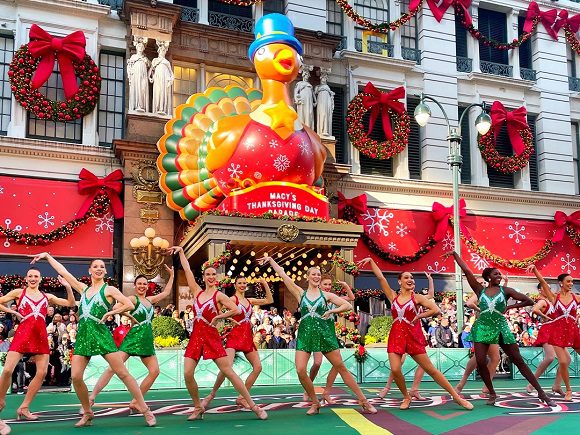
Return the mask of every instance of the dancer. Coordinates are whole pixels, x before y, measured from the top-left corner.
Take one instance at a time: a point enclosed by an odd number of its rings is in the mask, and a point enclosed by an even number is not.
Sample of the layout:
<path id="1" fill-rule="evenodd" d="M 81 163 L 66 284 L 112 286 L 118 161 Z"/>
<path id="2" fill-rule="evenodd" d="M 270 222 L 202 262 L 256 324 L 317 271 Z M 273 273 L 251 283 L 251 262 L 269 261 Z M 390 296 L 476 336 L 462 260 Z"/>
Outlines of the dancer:
<path id="1" fill-rule="evenodd" d="M 259 281 L 266 294 L 266 298 L 262 299 L 252 298 L 246 298 L 245 293 L 248 287 L 247 279 L 243 276 L 237 276 L 234 281 L 236 293 L 230 298 L 236 305 L 241 313 L 231 318 L 237 323 L 227 335 L 225 349 L 229 360 L 229 364 L 233 365 L 236 352 L 243 352 L 246 358 L 252 366 L 252 371 L 246 379 L 245 384 L 246 388 L 249 392 L 262 370 L 260 359 L 254 342 L 250 320 L 253 312 L 253 306 L 269 305 L 273 303 L 273 297 L 269 286 L 264 278 L 260 278 Z M 202 400 L 201 406 L 206 409 L 214 398 L 219 388 L 225 379 L 225 375 L 220 371 L 209 395 Z M 250 408 L 241 395 L 236 399 L 236 403 L 239 407 Z"/>
<path id="2" fill-rule="evenodd" d="M 234 302 L 224 294 L 217 290 L 217 273 L 215 268 L 211 267 L 206 268 L 203 273 L 203 278 L 205 285 L 205 291 L 198 285 L 182 248 L 178 246 L 171 247 L 173 254 L 178 253 L 187 281 L 192 296 L 194 300 L 193 306 L 196 316 L 188 345 L 184 355 L 184 377 L 187 389 L 194 403 L 194 411 L 187 420 L 203 419 L 205 410 L 200 401 L 198 386 L 195 380 L 195 370 L 200 359 L 211 359 L 239 393 L 259 419 L 264 420 L 268 417 L 266 411 L 255 404 L 242 380 L 232 369 L 232 363 L 224 348 L 218 331 L 215 325 L 218 320 L 232 317 L 240 314 L 240 311 Z M 219 315 L 221 307 L 225 307 L 228 311 Z"/>
<path id="3" fill-rule="evenodd" d="M 409 391 L 410 396 L 414 399 L 421 401 L 429 400 L 420 395 L 419 389 L 421 381 L 425 373 L 424 369 L 418 365 L 415 371 L 412 387 Z M 392 383 L 394 379 L 393 373 L 391 370 L 386 384 L 382 391 L 377 395 L 383 400 L 390 391 Z M 425 296 L 429 299 L 434 300 L 434 285 L 432 277 L 430 273 L 425 272 L 428 282 L 428 291 Z M 407 356 L 405 352 L 401 361 L 401 365 L 403 365 Z"/>
<path id="4" fill-rule="evenodd" d="M 49 304 L 71 307 L 75 305 L 74 295 L 70 286 L 59 275 L 58 280 L 65 287 L 67 294 L 67 299 L 59 298 L 51 294 L 40 291 L 39 286 L 42 279 L 40 271 L 32 266 L 27 272 L 25 279 L 26 285 L 24 289 L 15 289 L 0 298 L 0 310 L 13 315 L 20 322 L 9 348 L 0 380 L 0 411 L 5 407 L 6 394 L 11 382 L 14 369 L 24 355 L 35 355 L 36 373 L 30 384 L 24 400 L 17 410 L 17 419 L 37 420 L 38 416 L 30 413 L 29 406 L 42 385 L 47 372 L 50 353 L 45 321 Z M 17 307 L 14 311 L 4 305 L 12 301 L 17 301 Z M 8 433 L 5 428 L 6 424 L 0 421 L 0 434 Z"/>
<path id="5" fill-rule="evenodd" d="M 134 281 L 136 295 L 128 297 L 135 307 L 130 313 L 133 323 L 119 348 L 123 362 L 127 361 L 130 356 L 138 356 L 149 372 L 140 385 L 140 390 L 144 397 L 160 374 L 158 361 L 155 354 L 152 323 L 155 304 L 170 296 L 172 292 L 174 279 L 174 269 L 164 265 L 169 274 L 169 278 L 163 291 L 157 295 L 146 297 L 149 282 L 144 275 L 138 275 Z M 89 397 L 90 405 L 94 404 L 97 396 L 110 381 L 115 372 L 109 366 L 96 383 Z M 131 411 L 136 410 L 135 399 L 128 404 Z"/>
<path id="6" fill-rule="evenodd" d="M 537 379 L 541 376 L 554 360 L 556 356 L 554 347 L 548 343 L 553 322 L 556 318 L 554 306 L 550 301 L 545 298 L 541 297 L 531 311 L 544 320 L 539 326 L 539 331 L 534 346 L 542 346 L 544 353 L 544 357 L 538 366 L 534 374 Z M 565 395 L 561 388 L 561 379 L 559 367 L 558 367 L 552 388 L 552 392 L 563 396 Z M 532 387 L 529 383 L 526 388 L 527 392 L 532 394 Z M 538 289 L 541 289 L 542 284 L 538 284 Z"/>
<path id="7" fill-rule="evenodd" d="M 321 273 L 317 267 L 312 267 L 307 271 L 306 278 L 308 285 L 306 292 L 287 275 L 282 267 L 271 257 L 263 257 L 257 260 L 261 266 L 268 263 L 282 279 L 286 287 L 299 302 L 301 317 L 298 332 L 295 360 L 296 368 L 299 380 L 313 402 L 306 415 L 314 415 L 319 413 L 321 406 L 314 389 L 313 384 L 307 372 L 308 361 L 312 352 L 321 352 L 340 374 L 344 382 L 357 397 L 364 413 L 376 414 L 377 410 L 368 402 L 352 375 L 347 369 L 341 357 L 335 331 L 332 315 L 351 309 L 351 303 L 332 293 L 324 292 L 320 289 Z M 329 302 L 335 305 L 335 309 L 329 309 Z"/>
<path id="8" fill-rule="evenodd" d="M 569 352 L 566 348 L 571 347 L 580 355 L 580 331 L 576 322 L 576 318 L 579 304 L 575 294 L 572 291 L 574 283 L 572 276 L 567 273 L 560 274 L 557 279 L 560 287 L 559 293 L 554 294 L 549 285 L 542 276 L 535 265 L 530 265 L 528 271 L 533 271 L 541 286 L 541 294 L 545 298 L 554 306 L 554 319 L 549 332 L 548 343 L 552 345 L 556 354 L 559 364 L 560 375 L 566 387 L 566 392 L 563 399 L 568 401 L 572 400 L 572 393 L 569 376 L 569 366 L 571 359 Z"/>
<path id="9" fill-rule="evenodd" d="M 404 377 L 402 373 L 402 358 L 404 354 L 408 353 L 424 371 L 428 374 L 443 388 L 448 391 L 456 403 L 468 410 L 473 409 L 473 405 L 458 395 L 442 373 L 437 370 L 430 360 L 425 350 L 426 342 L 419 320 L 426 317 L 432 317 L 440 312 L 434 301 L 422 295 L 414 293 L 415 282 L 411 273 L 407 272 L 401 272 L 398 277 L 400 288 L 398 296 L 391 288 L 382 272 L 372 258 L 368 257 L 358 262 L 357 266 L 361 268 L 369 264 L 387 298 L 391 302 L 393 317 L 393 322 L 388 341 L 388 353 L 390 366 L 396 384 L 404 397 L 399 409 L 410 409 L 412 398 L 407 390 Z M 420 313 L 419 306 L 423 307 L 427 310 Z"/>
<path id="10" fill-rule="evenodd" d="M 499 344 L 506 354 L 518 368 L 520 372 L 533 386 L 538 392 L 538 398 L 549 406 L 555 405 L 553 401 L 548 397 L 521 356 L 518 346 L 503 313 L 508 309 L 524 307 L 533 305 L 533 301 L 527 296 L 518 292 L 512 288 L 501 286 L 502 274 L 497 268 L 485 268 L 482 273 L 482 277 L 488 284 L 487 288 L 478 282 L 476 278 L 467 265 L 455 251 L 446 255 L 452 255 L 465 274 L 469 284 L 479 299 L 480 314 L 473 326 L 471 332 L 473 338 L 476 360 L 479 373 L 489 392 L 488 405 L 494 405 L 497 398 L 491 379 L 486 359 L 490 344 Z M 518 302 L 509 306 L 506 304 L 511 297 Z"/>
<path id="11" fill-rule="evenodd" d="M 71 375 L 73 386 L 82 406 L 84 412 L 82 418 L 74 425 L 78 427 L 91 426 L 94 418 L 94 414 L 91 408 L 88 390 L 83 378 L 85 370 L 92 356 L 102 355 L 114 372 L 125 385 L 135 401 L 136 408 L 142 413 L 148 426 L 156 425 L 156 419 L 145 402 L 136 380 L 132 377 L 123 363 L 122 357 L 116 347 L 110 332 L 104 324 L 106 317 L 132 310 L 134 306 L 129 299 L 115 287 L 107 285 L 104 280 L 106 272 L 105 263 L 99 259 L 92 260 L 89 269 L 91 284 L 87 285 L 80 282 L 60 263 L 48 253 L 44 252 L 36 255 L 31 262 L 31 265 L 45 258 L 53 269 L 65 279 L 81 296 L 79 312 L 79 322 L 74 352 L 72 359 L 72 371 Z M 111 307 L 116 299 L 117 305 Z"/>

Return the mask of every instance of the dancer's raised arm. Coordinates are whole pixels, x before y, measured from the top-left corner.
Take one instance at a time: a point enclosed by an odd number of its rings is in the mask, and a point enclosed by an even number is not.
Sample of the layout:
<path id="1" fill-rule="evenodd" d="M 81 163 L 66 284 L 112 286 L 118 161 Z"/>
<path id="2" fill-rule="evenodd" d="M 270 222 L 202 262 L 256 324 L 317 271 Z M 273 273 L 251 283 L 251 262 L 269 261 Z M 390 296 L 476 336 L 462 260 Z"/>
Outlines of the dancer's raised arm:
<path id="1" fill-rule="evenodd" d="M 396 297 L 396 292 L 391 288 L 379 267 L 372 258 L 368 257 L 361 260 L 356 264 L 359 268 L 364 266 L 370 264 L 373 272 L 380 284 L 381 288 L 389 301 L 392 302 Z"/>
<path id="2" fill-rule="evenodd" d="M 511 309 L 516 309 L 528 306 L 533 306 L 534 304 L 533 300 L 526 295 L 510 287 L 503 287 L 506 297 L 506 301 L 509 297 L 520 302 L 510 305 L 506 306 L 506 312 Z"/>
<path id="3" fill-rule="evenodd" d="M 284 270 L 273 258 L 268 256 L 269 257 L 262 257 L 257 260 L 261 266 L 267 263 L 269 263 L 274 270 L 282 279 L 287 289 L 295 296 L 299 302 L 301 298 L 304 290 L 293 281 L 291 277 L 288 276 Z"/>
<path id="4" fill-rule="evenodd" d="M 67 299 L 57 297 L 49 293 L 46 293 L 47 298 L 49 303 L 53 305 L 65 306 L 74 307 L 76 303 L 73 291 L 71 286 L 60 274 L 57 278 L 60 284 L 64 286 L 66 290 L 67 294 Z"/>
<path id="5" fill-rule="evenodd" d="M 341 298 L 346 300 L 350 302 L 353 302 L 355 299 L 354 293 L 353 293 L 351 288 L 347 283 L 343 281 L 339 281 L 339 284 L 341 284 L 346 293 L 346 295 L 342 296 L 340 296 Z"/>
<path id="6" fill-rule="evenodd" d="M 218 320 L 223 319 L 230 318 L 241 313 L 237 305 L 228 297 L 225 294 L 218 291 L 216 297 L 217 302 L 227 309 L 229 311 L 216 315 L 211 321 L 211 325 L 215 325 Z"/>
<path id="7" fill-rule="evenodd" d="M 540 299 L 534 306 L 532 309 L 532 313 L 539 317 L 541 317 L 545 320 L 547 321 L 551 321 L 552 319 L 547 315 L 545 313 L 543 309 L 546 305 L 547 303 L 545 299 Z"/>
<path id="8" fill-rule="evenodd" d="M 107 286 L 104 292 L 105 296 L 110 297 L 118 302 L 113 306 L 111 310 L 104 314 L 102 318 L 100 323 L 104 323 L 108 315 L 114 315 L 132 311 L 135 307 L 134 303 L 126 296 L 121 293 L 116 287 L 112 286 Z"/>
<path id="9" fill-rule="evenodd" d="M 188 286 L 195 297 L 200 291 L 202 291 L 201 287 L 197 283 L 188 261 L 185 255 L 182 247 L 178 246 L 174 246 L 169 250 L 173 254 L 178 253 L 180 260 L 180 262 L 185 274 Z"/>
<path id="10" fill-rule="evenodd" d="M 337 314 L 342 312 L 347 311 L 352 309 L 352 305 L 345 299 L 333 293 L 329 292 L 323 292 L 325 298 L 337 307 L 326 311 L 322 317 L 327 320 L 330 317 L 334 314 Z"/>
<path id="11" fill-rule="evenodd" d="M 540 290 L 543 297 L 544 297 L 552 303 L 554 303 L 556 296 L 552 291 L 550 286 L 543 277 L 540 273 L 535 264 L 531 264 L 526 270 L 527 273 L 533 272 L 540 284 Z"/>
<path id="12" fill-rule="evenodd" d="M 430 299 L 434 299 L 435 290 L 434 287 L 434 282 L 432 277 L 430 273 L 426 272 L 424 272 L 427 278 L 428 282 L 428 292 L 426 296 L 426 297 Z"/>
<path id="13" fill-rule="evenodd" d="M 424 318 L 432 317 L 438 315 L 441 311 L 439 307 L 435 303 L 434 299 L 428 297 L 420 294 L 415 295 L 415 301 L 420 305 L 427 309 L 426 310 L 416 315 L 412 323 L 414 323 L 418 320 Z"/>
<path id="14" fill-rule="evenodd" d="M 460 267 L 465 275 L 470 286 L 479 299 L 481 293 L 484 288 L 482 284 L 477 281 L 477 279 L 468 266 L 458 254 L 454 251 L 451 252 L 444 255 L 445 259 L 450 255 L 452 255 L 457 263 Z"/>
<path id="15" fill-rule="evenodd" d="M 171 295 L 173 287 L 174 279 L 174 268 L 168 266 L 164 264 L 165 269 L 169 272 L 169 278 L 163 291 L 157 295 L 150 297 L 149 300 L 153 306 L 160 301 Z"/>
<path id="16" fill-rule="evenodd" d="M 257 298 L 247 298 L 250 304 L 255 305 L 269 305 L 273 303 L 274 301 L 272 293 L 269 285 L 263 277 L 258 280 L 264 289 L 266 293 L 266 298 L 259 299 Z"/>
<path id="17" fill-rule="evenodd" d="M 59 262 L 55 259 L 47 252 L 45 252 L 34 255 L 29 256 L 32 257 L 31 264 L 34 264 L 43 259 L 46 259 L 50 266 L 70 284 L 73 289 L 74 289 L 82 295 L 87 285 L 79 281 Z"/>

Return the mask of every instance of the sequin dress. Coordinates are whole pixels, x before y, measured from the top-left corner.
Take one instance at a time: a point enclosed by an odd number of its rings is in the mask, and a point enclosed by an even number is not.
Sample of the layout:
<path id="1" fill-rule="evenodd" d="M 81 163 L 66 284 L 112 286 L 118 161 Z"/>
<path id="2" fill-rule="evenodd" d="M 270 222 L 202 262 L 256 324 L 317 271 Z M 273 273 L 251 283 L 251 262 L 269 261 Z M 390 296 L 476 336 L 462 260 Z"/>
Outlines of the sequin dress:
<path id="1" fill-rule="evenodd" d="M 534 341 L 534 346 L 542 346 L 547 343 L 550 337 L 551 328 L 552 328 L 554 320 L 556 317 L 554 306 L 546 299 L 543 300 L 547 303 L 547 309 L 544 314 L 550 317 L 551 321 L 544 320 L 539 326 L 538 334 L 535 343 Z"/>
<path id="2" fill-rule="evenodd" d="M 142 303 L 138 297 L 136 297 L 136 304 L 134 310 L 130 313 L 139 323 L 131 327 L 118 350 L 120 350 L 132 356 L 146 357 L 155 355 L 153 332 L 151 323 L 154 315 L 154 307 L 150 303 L 149 306 Z"/>
<path id="3" fill-rule="evenodd" d="M 296 350 L 308 352 L 330 352 L 339 348 L 338 341 L 336 337 L 334 322 L 332 318 L 327 319 L 323 319 L 322 316 L 328 309 L 328 304 L 321 290 L 319 296 L 315 301 L 310 301 L 307 296 L 307 292 L 304 292 L 300 300 L 300 309 L 301 317 L 298 332 Z"/>
<path id="4" fill-rule="evenodd" d="M 116 352 L 118 350 L 113 339 L 113 337 L 106 325 L 100 322 L 103 317 L 110 309 L 111 305 L 105 297 L 105 289 L 107 285 L 105 283 L 98 292 L 93 295 L 90 299 L 86 296 L 89 287 L 86 288 L 81 298 L 78 315 L 79 319 L 76 342 L 73 354 L 88 357 Z"/>
<path id="5" fill-rule="evenodd" d="M 235 326 L 231 330 L 227 335 L 226 340 L 226 348 L 230 348 L 241 352 L 248 353 L 257 350 L 253 341 L 252 327 L 251 329 L 250 319 L 253 313 L 252 306 L 249 302 L 247 308 L 243 305 L 236 295 L 235 300 L 237 306 L 241 313 L 233 317 L 234 320 L 240 324 Z"/>
<path id="6" fill-rule="evenodd" d="M 554 306 L 554 313 L 555 317 L 548 341 L 549 344 L 563 348 L 570 347 L 574 349 L 580 349 L 580 331 L 576 322 L 576 318 L 578 309 L 578 301 L 575 295 L 572 294 L 573 299 L 566 306 L 560 299 L 560 294 L 557 294 Z"/>
<path id="7" fill-rule="evenodd" d="M 47 314 L 48 300 L 45 294 L 41 292 L 41 298 L 35 301 L 26 294 L 26 289 L 24 289 L 19 299 L 17 310 L 24 318 L 20 322 L 9 348 L 9 351 L 25 354 L 50 354 L 45 319 Z"/>
<path id="8" fill-rule="evenodd" d="M 513 334 L 510 329 L 504 314 L 507 304 L 504 292 L 503 287 L 499 287 L 499 292 L 494 296 L 489 298 L 486 292 L 487 289 L 483 289 L 479 298 L 479 303 L 480 313 L 471 330 L 471 336 L 474 342 L 489 344 L 515 344 L 516 342 Z"/>
<path id="9" fill-rule="evenodd" d="M 406 353 L 410 355 L 426 354 L 425 348 L 427 344 L 423 332 L 420 321 L 412 322 L 418 314 L 418 307 L 415 301 L 415 296 L 413 292 L 410 299 L 405 303 L 401 305 L 399 301 L 399 294 L 393 301 L 391 309 L 392 310 L 393 322 L 388 338 L 387 352 L 402 355 Z"/>
<path id="10" fill-rule="evenodd" d="M 185 352 L 184 357 L 198 361 L 202 358 L 215 360 L 215 359 L 228 356 L 222 344 L 222 340 L 216 327 L 211 325 L 211 321 L 218 315 L 217 290 L 212 297 L 201 304 L 198 297 L 206 292 L 199 292 L 194 300 L 193 307 L 195 314 L 193 328 L 188 345 Z"/>

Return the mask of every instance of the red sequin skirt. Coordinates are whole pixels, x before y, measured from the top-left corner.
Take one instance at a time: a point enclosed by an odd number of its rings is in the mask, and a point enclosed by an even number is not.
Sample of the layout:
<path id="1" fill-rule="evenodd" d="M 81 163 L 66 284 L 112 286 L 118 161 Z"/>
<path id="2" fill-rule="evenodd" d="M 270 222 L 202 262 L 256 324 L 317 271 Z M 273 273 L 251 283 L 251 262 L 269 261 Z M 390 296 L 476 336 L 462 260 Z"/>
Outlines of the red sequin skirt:
<path id="1" fill-rule="evenodd" d="M 538 334 L 535 343 L 534 341 L 534 346 L 542 346 L 547 343 L 549 343 L 550 335 L 553 324 L 554 323 L 548 323 L 546 324 L 541 324 L 539 328 Z"/>
<path id="2" fill-rule="evenodd" d="M 570 347 L 574 349 L 580 349 L 580 331 L 576 323 L 573 319 L 563 318 L 554 322 L 551 329 L 548 343 L 554 346 L 562 347 L 563 348 Z"/>
<path id="3" fill-rule="evenodd" d="M 227 356 L 227 354 L 222 344 L 222 340 L 217 329 L 214 327 L 200 320 L 196 320 L 194 324 L 188 345 L 184 354 L 184 358 L 190 358 L 194 360 L 199 361 L 201 358 L 215 360 L 215 359 Z"/>
<path id="4" fill-rule="evenodd" d="M 226 339 L 226 343 L 225 347 L 233 349 L 240 352 L 249 353 L 257 350 L 253 341 L 251 325 L 247 322 L 236 326 L 227 334 Z"/>
<path id="5" fill-rule="evenodd" d="M 14 337 L 9 348 L 9 351 L 17 352 L 23 354 L 49 354 L 48 338 L 46 328 L 45 320 L 41 318 L 31 318 L 27 319 L 19 325 Z"/>
<path id="6" fill-rule="evenodd" d="M 412 325 L 398 321 L 393 323 L 388 339 L 388 344 L 387 349 L 389 353 L 395 353 L 400 355 L 407 354 L 411 355 L 426 354 L 426 349 L 425 348 L 427 344 L 421 327 L 420 322 L 418 322 Z"/>

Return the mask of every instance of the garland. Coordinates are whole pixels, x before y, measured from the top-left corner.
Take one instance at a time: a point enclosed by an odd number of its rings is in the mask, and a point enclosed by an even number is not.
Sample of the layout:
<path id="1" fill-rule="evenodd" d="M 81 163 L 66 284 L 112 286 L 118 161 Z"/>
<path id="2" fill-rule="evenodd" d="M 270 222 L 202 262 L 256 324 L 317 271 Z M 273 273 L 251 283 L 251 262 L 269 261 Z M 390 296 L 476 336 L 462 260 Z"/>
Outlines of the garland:
<path id="1" fill-rule="evenodd" d="M 346 117 L 347 131 L 349 138 L 354 147 L 358 149 L 363 155 L 373 159 L 385 160 L 390 158 L 401 152 L 407 147 L 410 130 L 410 118 L 406 111 L 398 114 L 389 107 L 388 112 L 391 119 L 394 120 L 393 138 L 380 142 L 369 137 L 363 124 L 363 116 L 369 109 L 364 106 L 363 102 L 363 98 L 368 97 L 374 97 L 370 94 L 362 92 L 355 96 L 349 104 Z"/>
<path id="2" fill-rule="evenodd" d="M 572 51 L 576 53 L 578 55 L 580 55 L 580 42 L 577 37 L 575 32 L 571 29 L 569 25 L 568 24 L 563 27 L 564 29 L 566 39 Z"/>
<path id="3" fill-rule="evenodd" d="M 239 6 L 251 6 L 262 2 L 266 0 L 218 0 L 220 1 L 227 4 Z"/>
<path id="4" fill-rule="evenodd" d="M 158 283 L 151 281 L 148 284 L 147 296 L 153 296 L 157 295 L 161 293 L 163 289 Z"/>
<path id="5" fill-rule="evenodd" d="M 479 245 L 475 239 L 468 239 L 461 233 L 461 238 L 468 248 L 486 260 L 499 266 L 507 268 L 517 268 L 524 269 L 528 267 L 529 265 L 534 264 L 543 259 L 549 254 L 553 246 L 553 242 L 549 239 L 547 239 L 542 247 L 537 253 L 530 257 L 525 258 L 521 260 L 513 259 L 506 259 L 497 255 L 493 254 L 483 246 Z"/>
<path id="6" fill-rule="evenodd" d="M 531 157 L 534 152 L 533 138 L 530 128 L 519 131 L 519 133 L 524 143 L 524 150 L 520 155 L 505 156 L 501 156 L 497 150 L 495 142 L 493 128 L 484 135 L 479 135 L 478 140 L 478 146 L 482 156 L 488 165 L 496 170 L 506 174 L 513 173 L 526 167 L 529 163 Z"/>
<path id="7" fill-rule="evenodd" d="M 299 222 L 329 223 L 332 224 L 351 224 L 351 222 L 342 219 L 330 218 L 325 218 L 309 216 L 290 216 L 277 214 L 269 212 L 261 214 L 256 214 L 250 213 L 248 214 L 235 211 L 231 212 L 217 209 L 213 209 L 201 214 L 196 220 L 205 215 L 231 217 L 250 218 L 254 218 L 286 221 Z"/>
<path id="8" fill-rule="evenodd" d="M 0 291 L 5 294 L 14 289 L 18 289 L 26 287 L 25 277 L 20 275 L 12 274 L 14 275 L 0 275 Z M 56 291 L 64 291 L 65 287 L 61 285 L 57 278 L 45 276 L 40 280 L 39 289 L 44 292 L 52 293 Z M 114 278 L 109 277 L 105 277 L 104 282 L 108 285 L 118 287 L 118 284 Z M 88 276 L 83 276 L 76 279 L 80 282 L 87 285 L 91 285 L 91 278 Z"/>
<path id="9" fill-rule="evenodd" d="M 104 216 L 109 208 L 110 202 L 109 198 L 106 193 L 99 193 L 93 200 L 86 214 L 80 218 L 74 219 L 47 233 L 36 234 L 28 233 L 4 227 L 0 225 L 0 236 L 5 237 L 8 241 L 12 243 L 37 246 L 38 245 L 46 245 L 63 239 L 73 234 L 77 228 L 86 223 L 91 218 L 99 218 Z"/>
<path id="10" fill-rule="evenodd" d="M 202 268 L 202 272 L 206 270 L 207 268 L 211 267 L 216 269 L 220 267 L 221 265 L 225 265 L 229 260 L 232 256 L 231 246 L 227 242 L 226 249 L 217 257 L 210 259 L 203 263 Z"/>
<path id="11" fill-rule="evenodd" d="M 100 89 L 102 79 L 98 67 L 90 56 L 86 54 L 81 62 L 73 62 L 74 71 L 79 80 L 79 88 L 72 98 L 62 101 L 50 100 L 37 89 L 32 89 L 32 78 L 37 69 L 40 59 L 32 55 L 29 50 L 28 43 L 17 49 L 9 68 L 8 75 L 12 92 L 15 98 L 23 108 L 32 113 L 38 118 L 64 122 L 79 119 L 83 116 L 93 111 L 99 99 Z"/>
<path id="12" fill-rule="evenodd" d="M 344 341 L 349 340 L 355 344 L 359 343 L 361 338 L 360 332 L 355 328 L 350 327 L 342 326 L 337 322 L 335 324 L 335 332 L 336 336 Z"/>
<path id="13" fill-rule="evenodd" d="M 361 364 L 365 362 L 369 355 L 364 346 L 364 345 L 360 344 L 357 346 L 355 346 L 354 354 L 353 354 L 356 361 Z"/>
<path id="14" fill-rule="evenodd" d="M 533 20 L 533 25 L 530 32 L 523 32 L 511 42 L 503 42 L 492 39 L 486 36 L 478 29 L 473 26 L 473 24 L 468 24 L 463 8 L 462 8 L 455 3 L 454 6 L 455 10 L 455 14 L 461 23 L 472 36 L 484 45 L 500 50 L 510 50 L 519 47 L 530 38 L 537 28 L 538 24 L 540 21 L 540 17 L 535 17 Z"/>
<path id="15" fill-rule="evenodd" d="M 341 255 L 339 251 L 335 251 L 332 256 L 330 262 L 348 274 L 356 277 L 361 273 L 356 263 L 347 260 Z"/>
<path id="16" fill-rule="evenodd" d="M 572 225 L 567 225 L 566 230 L 570 238 L 576 246 L 580 247 L 580 235 Z"/>
<path id="17" fill-rule="evenodd" d="M 349 310 L 344 312 L 338 313 L 338 316 L 347 320 L 354 323 L 355 327 L 356 326 L 360 323 L 360 316 L 352 310 Z"/>
<path id="18" fill-rule="evenodd" d="M 371 297 L 383 300 L 386 298 L 383 291 L 379 289 L 359 289 L 353 288 L 350 290 L 354 293 L 355 300 L 367 300 Z M 332 285 L 332 292 L 340 296 L 346 296 L 346 291 L 338 281 L 334 281 Z"/>
<path id="19" fill-rule="evenodd" d="M 396 20 L 391 22 L 385 22 L 378 24 L 373 23 L 369 20 L 363 17 L 357 13 L 353 6 L 349 4 L 348 0 L 336 0 L 337 3 L 341 8 L 345 14 L 359 26 L 375 33 L 379 33 L 386 34 L 397 29 L 411 20 L 418 12 L 422 7 L 422 2 L 414 9 L 409 11 L 408 13 L 402 13 L 400 17 Z"/>

